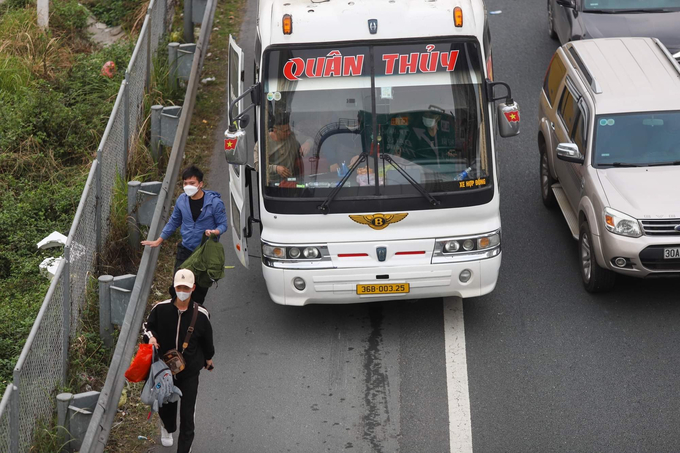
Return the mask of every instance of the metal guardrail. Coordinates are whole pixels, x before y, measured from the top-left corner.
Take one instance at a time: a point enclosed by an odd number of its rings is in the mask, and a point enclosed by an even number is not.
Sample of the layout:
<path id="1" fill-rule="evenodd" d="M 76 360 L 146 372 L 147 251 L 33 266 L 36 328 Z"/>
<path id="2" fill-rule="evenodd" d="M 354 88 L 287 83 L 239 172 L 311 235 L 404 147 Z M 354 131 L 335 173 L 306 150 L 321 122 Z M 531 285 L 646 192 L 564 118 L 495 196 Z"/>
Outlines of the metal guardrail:
<path id="1" fill-rule="evenodd" d="M 143 319 L 160 249 L 145 247 L 128 307 L 105 382 L 80 451 L 82 453 L 104 452 L 115 416 L 118 402 L 125 383 L 124 373 L 132 358 Z M 176 184 L 182 162 L 201 71 L 209 41 L 217 0 L 208 0 L 203 18 L 201 29 L 192 66 L 183 108 L 165 176 L 147 238 L 152 239 L 158 237 L 163 226 L 163 220 L 168 218 Z"/>
<path id="2" fill-rule="evenodd" d="M 129 147 L 135 142 L 144 106 L 144 92 L 149 83 L 152 66 L 152 58 L 169 23 L 168 6 L 174 0 L 151 0 L 138 40 L 97 152 L 97 158 L 92 164 L 64 249 L 64 257 L 57 269 L 13 373 L 13 383 L 8 386 L 0 404 L 0 453 L 28 452 L 31 447 L 35 429 L 40 421 L 49 423 L 53 415 L 55 390 L 67 378 L 69 341 L 79 328 L 80 312 L 85 302 L 88 280 L 94 273 L 97 256 L 101 250 L 102 241 L 109 233 L 109 217 L 117 175 L 125 175 Z"/>

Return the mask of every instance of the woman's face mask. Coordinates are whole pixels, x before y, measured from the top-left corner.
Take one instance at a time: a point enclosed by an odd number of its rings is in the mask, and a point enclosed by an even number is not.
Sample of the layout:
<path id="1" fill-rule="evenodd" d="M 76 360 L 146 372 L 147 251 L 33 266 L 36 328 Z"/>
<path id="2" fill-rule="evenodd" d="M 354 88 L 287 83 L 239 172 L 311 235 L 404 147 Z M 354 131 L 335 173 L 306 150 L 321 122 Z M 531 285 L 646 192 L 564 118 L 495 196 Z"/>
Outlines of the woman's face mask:
<path id="1" fill-rule="evenodd" d="M 423 123 L 427 128 L 431 128 L 435 126 L 436 124 L 436 119 L 434 118 L 423 117 Z"/>

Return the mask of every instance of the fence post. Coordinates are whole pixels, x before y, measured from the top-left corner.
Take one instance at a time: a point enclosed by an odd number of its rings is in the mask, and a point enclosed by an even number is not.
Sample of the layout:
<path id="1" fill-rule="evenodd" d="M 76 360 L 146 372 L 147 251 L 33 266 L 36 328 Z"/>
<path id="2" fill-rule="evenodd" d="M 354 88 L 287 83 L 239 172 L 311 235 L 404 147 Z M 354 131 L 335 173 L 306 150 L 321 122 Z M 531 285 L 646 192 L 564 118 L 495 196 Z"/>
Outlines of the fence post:
<path id="1" fill-rule="evenodd" d="M 174 91 L 178 88 L 178 50 L 180 44 L 175 42 L 168 43 L 168 51 L 169 73 L 169 81 L 170 89 Z"/>
<path id="2" fill-rule="evenodd" d="M 70 250 L 71 246 L 70 243 L 65 245 L 63 251 L 63 263 L 64 263 L 61 276 L 62 280 L 63 300 L 62 304 L 63 330 L 62 347 L 63 355 L 62 359 L 63 383 L 67 382 L 68 375 L 69 351 L 69 346 L 71 322 L 70 271 Z"/>
<path id="3" fill-rule="evenodd" d="M 123 107 L 124 113 L 123 117 L 124 125 L 123 124 L 124 138 L 123 142 L 124 144 L 124 155 L 123 166 L 121 174 L 121 177 L 125 179 L 127 167 L 129 148 L 130 131 L 129 130 L 130 117 L 129 100 L 129 86 L 128 81 L 129 77 L 129 73 L 126 69 L 125 75 L 125 79 L 122 83 L 126 84 L 125 85 L 123 97 Z"/>
<path id="4" fill-rule="evenodd" d="M 13 388 L 10 399 L 10 448 L 9 453 L 19 453 L 19 439 L 20 427 L 19 418 L 20 414 L 19 409 L 19 389 L 17 385 L 20 378 L 15 369 L 14 376 L 14 382 L 10 384 Z"/>
<path id="5" fill-rule="evenodd" d="M 130 246 L 135 250 L 140 249 L 140 234 L 138 220 L 138 192 L 142 183 L 139 181 L 128 181 L 128 200 L 127 209 L 128 217 L 127 215 L 128 223 L 128 237 Z"/>
<path id="6" fill-rule="evenodd" d="M 184 30 L 183 36 L 185 43 L 194 43 L 194 26 L 192 18 L 193 17 L 192 6 L 192 0 L 184 0 L 184 14 L 183 18 Z"/>
<path id="7" fill-rule="evenodd" d="M 39 27 L 44 30 L 48 29 L 49 19 L 49 0 L 37 0 L 37 22 Z"/>
<path id="8" fill-rule="evenodd" d="M 146 88 L 145 92 L 148 93 L 151 91 L 151 75 L 152 63 L 151 44 L 152 28 L 153 30 L 152 17 L 148 8 L 146 15 L 149 19 L 148 25 L 146 29 L 146 83 Z"/>
<path id="9" fill-rule="evenodd" d="M 95 260 L 95 268 L 99 271 L 101 264 L 102 242 L 102 152 L 101 147 L 98 147 L 96 160 L 97 164 L 97 170 L 95 176 L 95 233 L 96 237 L 95 252 L 96 253 Z"/>
<path id="10" fill-rule="evenodd" d="M 159 150 L 161 138 L 161 114 L 163 110 L 163 105 L 152 105 L 151 108 L 150 140 L 150 146 L 152 157 L 155 163 L 158 163 L 159 159 Z"/>
<path id="11" fill-rule="evenodd" d="M 60 445 L 64 445 L 61 450 L 62 452 L 73 451 L 66 446 L 71 440 L 68 416 L 68 408 L 73 398 L 73 394 L 69 393 L 61 393 L 56 396 L 57 402 L 57 434 Z"/>
<path id="12" fill-rule="evenodd" d="M 100 337 L 107 348 L 111 348 L 113 345 L 112 326 L 111 319 L 111 307 L 110 288 L 113 282 L 114 277 L 110 275 L 103 275 L 98 278 L 99 282 L 99 305 Z"/>

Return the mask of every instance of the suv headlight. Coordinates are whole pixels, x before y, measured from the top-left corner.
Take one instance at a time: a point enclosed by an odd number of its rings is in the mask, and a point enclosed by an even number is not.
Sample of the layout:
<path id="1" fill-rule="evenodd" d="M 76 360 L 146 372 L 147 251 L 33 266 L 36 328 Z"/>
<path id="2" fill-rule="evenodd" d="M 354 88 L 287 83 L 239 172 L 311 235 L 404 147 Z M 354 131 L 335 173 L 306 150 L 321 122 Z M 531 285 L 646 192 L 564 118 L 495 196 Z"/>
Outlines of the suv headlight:
<path id="1" fill-rule="evenodd" d="M 642 231 L 638 220 L 628 215 L 608 207 L 604 208 L 604 222 L 606 229 L 615 234 L 630 237 L 638 237 L 642 236 Z"/>

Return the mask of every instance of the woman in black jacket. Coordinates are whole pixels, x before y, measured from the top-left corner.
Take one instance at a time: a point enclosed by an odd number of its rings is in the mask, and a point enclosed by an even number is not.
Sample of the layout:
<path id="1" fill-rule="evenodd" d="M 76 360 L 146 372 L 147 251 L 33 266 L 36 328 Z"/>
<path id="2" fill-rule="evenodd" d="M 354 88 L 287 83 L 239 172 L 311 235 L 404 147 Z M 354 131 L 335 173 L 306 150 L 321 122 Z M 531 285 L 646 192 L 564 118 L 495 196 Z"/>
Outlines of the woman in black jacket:
<path id="1" fill-rule="evenodd" d="M 143 327 L 144 340 L 157 348 L 160 356 L 173 349 L 181 352 L 185 362 L 185 368 L 174 376 L 175 384 L 182 392 L 180 408 L 180 422 L 177 453 L 186 453 L 190 451 L 194 436 L 194 416 L 200 369 L 205 368 L 211 371 L 213 367 L 212 358 L 214 354 L 214 347 L 209 312 L 203 307 L 192 301 L 191 294 L 196 288 L 194 275 L 189 269 L 179 269 L 175 275 L 173 285 L 177 294 L 176 298 L 157 303 L 152 309 L 146 322 Z M 172 446 L 173 442 L 172 432 L 176 431 L 177 402 L 164 404 L 158 411 L 162 422 L 161 433 L 161 442 L 163 446 Z M 194 328 L 186 348 L 182 347 L 192 320 L 194 309 L 197 313 Z"/>

